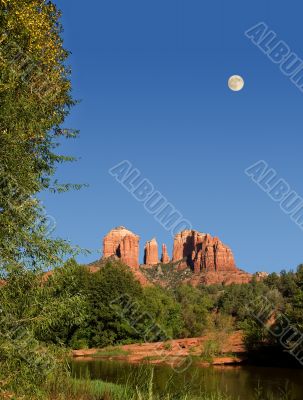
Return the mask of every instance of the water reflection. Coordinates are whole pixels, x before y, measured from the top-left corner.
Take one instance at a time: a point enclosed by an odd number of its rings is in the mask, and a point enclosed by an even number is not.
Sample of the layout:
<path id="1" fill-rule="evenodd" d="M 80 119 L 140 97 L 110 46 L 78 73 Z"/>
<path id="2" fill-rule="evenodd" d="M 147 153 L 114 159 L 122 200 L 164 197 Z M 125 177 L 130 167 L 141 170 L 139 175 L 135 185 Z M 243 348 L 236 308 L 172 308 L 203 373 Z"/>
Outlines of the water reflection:
<path id="1" fill-rule="evenodd" d="M 172 388 L 176 392 L 181 391 L 189 387 L 192 394 L 198 394 L 202 388 L 206 393 L 211 393 L 217 390 L 225 391 L 231 396 L 245 400 L 253 400 L 255 388 L 260 384 L 265 388 L 274 391 L 279 387 L 284 387 L 289 382 L 293 395 L 296 400 L 303 400 L 303 371 L 293 369 L 250 367 L 216 367 L 204 368 L 195 366 L 191 366 L 188 370 L 182 373 L 175 373 L 169 366 L 154 366 L 154 387 L 156 392 L 160 393 Z M 89 371 L 89 376 L 93 379 L 100 379 L 105 381 L 123 384 L 127 383 L 134 385 L 147 383 L 149 376 L 146 366 L 129 364 L 122 362 L 98 360 L 91 361 L 77 361 L 72 363 L 72 369 L 74 376 L 78 377 L 85 376 Z"/>

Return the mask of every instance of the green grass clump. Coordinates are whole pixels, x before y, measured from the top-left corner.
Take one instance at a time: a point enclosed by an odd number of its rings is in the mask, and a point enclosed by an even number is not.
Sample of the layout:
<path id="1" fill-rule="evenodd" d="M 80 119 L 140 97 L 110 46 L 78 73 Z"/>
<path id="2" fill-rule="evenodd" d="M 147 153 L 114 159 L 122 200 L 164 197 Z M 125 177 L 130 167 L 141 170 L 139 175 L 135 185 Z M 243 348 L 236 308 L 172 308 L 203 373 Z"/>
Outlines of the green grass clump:
<path id="1" fill-rule="evenodd" d="M 107 357 L 122 356 L 126 356 L 130 354 L 130 352 L 125 350 L 120 347 L 110 346 L 107 347 L 95 353 L 94 355 L 93 353 L 93 357 Z"/>

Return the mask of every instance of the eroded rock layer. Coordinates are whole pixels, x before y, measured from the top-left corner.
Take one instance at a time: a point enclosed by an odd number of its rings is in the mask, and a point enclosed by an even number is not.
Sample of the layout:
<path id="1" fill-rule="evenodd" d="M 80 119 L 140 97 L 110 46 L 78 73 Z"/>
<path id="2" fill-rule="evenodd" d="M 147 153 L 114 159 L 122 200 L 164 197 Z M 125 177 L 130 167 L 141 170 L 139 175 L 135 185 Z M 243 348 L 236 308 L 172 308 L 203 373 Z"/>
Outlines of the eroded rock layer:
<path id="1" fill-rule="evenodd" d="M 150 241 L 149 241 L 145 244 L 144 263 L 146 265 L 156 265 L 159 263 L 158 248 L 158 244 L 155 238 L 154 238 Z"/>
<path id="2" fill-rule="evenodd" d="M 132 232 L 122 226 L 112 229 L 104 238 L 103 243 L 103 255 L 105 259 L 112 256 L 117 256 L 124 263 L 129 266 L 133 268 L 139 268 L 139 242 L 140 238 Z"/>
<path id="3" fill-rule="evenodd" d="M 192 230 L 186 230 L 176 235 L 174 239 L 173 258 L 173 263 L 183 259 L 183 261 L 180 265 L 184 267 L 191 267 L 194 271 L 196 273 L 212 271 L 237 271 L 237 267 L 236 267 L 233 254 L 230 248 L 222 243 L 217 237 L 212 237 L 211 235 Z"/>
<path id="4" fill-rule="evenodd" d="M 162 251 L 161 262 L 164 264 L 168 264 L 170 262 L 170 258 L 168 254 L 167 247 L 164 243 L 162 246 Z"/>
<path id="5" fill-rule="evenodd" d="M 170 264 L 170 269 L 166 271 L 180 271 L 184 276 L 184 281 L 193 285 L 206 284 L 206 285 L 215 284 L 247 283 L 252 279 L 252 275 L 244 271 L 237 268 L 231 249 L 220 241 L 217 237 L 213 237 L 209 234 L 199 232 L 195 230 L 186 230 L 177 234 L 174 239 L 172 260 L 169 256 L 166 245 L 162 244 L 162 251 L 161 262 L 164 264 Z M 105 237 L 103 243 L 104 258 L 114 257 L 120 260 L 131 268 L 135 272 L 140 272 L 142 276 L 148 272 L 153 273 L 152 269 L 143 267 L 157 266 L 159 262 L 158 245 L 156 239 L 147 242 L 145 246 L 144 257 L 144 263 L 139 271 L 139 237 L 129 230 L 121 226 L 110 231 Z M 158 284 L 165 284 L 163 274 L 161 276 L 160 271 L 157 277 L 153 277 L 153 282 L 156 278 Z M 183 269 L 186 274 L 183 274 Z"/>

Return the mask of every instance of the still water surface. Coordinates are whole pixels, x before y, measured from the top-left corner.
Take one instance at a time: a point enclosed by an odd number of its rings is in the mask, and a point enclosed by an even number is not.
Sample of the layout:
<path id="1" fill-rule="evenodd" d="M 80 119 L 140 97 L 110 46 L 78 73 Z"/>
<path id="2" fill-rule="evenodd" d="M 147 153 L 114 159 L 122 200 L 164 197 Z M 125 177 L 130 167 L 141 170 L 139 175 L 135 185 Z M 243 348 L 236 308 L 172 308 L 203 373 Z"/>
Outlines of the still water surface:
<path id="1" fill-rule="evenodd" d="M 190 388 L 191 394 L 198 394 L 201 389 L 207 393 L 211 393 L 218 389 L 226 392 L 234 398 L 242 400 L 253 400 L 255 388 L 259 385 L 269 390 L 275 391 L 280 387 L 285 387 L 285 385 L 289 385 L 294 400 L 303 400 L 303 370 L 293 369 L 271 368 L 253 367 L 249 366 L 241 367 L 226 367 L 222 368 L 212 367 L 206 368 L 202 367 L 192 366 L 186 371 L 181 373 L 176 373 L 168 366 L 162 366 L 158 365 L 154 367 L 154 388 L 157 393 L 165 392 L 168 386 L 175 391 L 181 391 L 185 386 Z M 127 383 L 131 385 L 146 383 L 148 379 L 146 367 L 121 362 L 104 360 L 94 360 L 92 361 L 77 361 L 72 363 L 72 369 L 74 376 L 79 377 L 84 376 L 89 372 L 90 379 L 100 379 L 104 381 L 122 384 Z"/>

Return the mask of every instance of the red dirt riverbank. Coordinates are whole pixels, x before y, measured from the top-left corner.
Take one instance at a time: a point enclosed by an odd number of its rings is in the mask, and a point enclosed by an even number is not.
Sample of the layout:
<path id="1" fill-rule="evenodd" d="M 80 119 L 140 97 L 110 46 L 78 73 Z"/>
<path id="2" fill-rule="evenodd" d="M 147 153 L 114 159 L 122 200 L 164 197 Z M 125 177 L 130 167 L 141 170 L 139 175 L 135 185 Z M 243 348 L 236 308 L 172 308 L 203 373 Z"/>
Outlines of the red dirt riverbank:
<path id="1" fill-rule="evenodd" d="M 179 363 L 186 358 L 195 357 L 201 357 L 201 362 L 198 358 L 198 364 L 203 365 L 220 365 L 237 364 L 242 363 L 245 359 L 245 348 L 243 338 L 243 334 L 240 330 L 234 333 L 221 335 L 209 334 L 197 338 L 181 339 L 177 339 L 164 342 L 149 343 L 125 345 L 122 346 L 103 349 L 92 349 L 76 350 L 72 351 L 72 356 L 79 361 L 85 361 L 99 359 L 103 359 L 125 361 L 131 363 L 173 364 Z M 211 342 L 216 342 L 220 347 L 220 357 L 214 357 L 211 362 L 204 361 L 203 355 L 206 347 Z"/>

